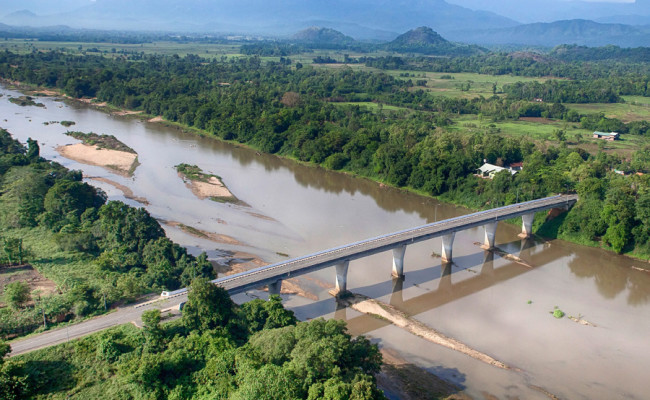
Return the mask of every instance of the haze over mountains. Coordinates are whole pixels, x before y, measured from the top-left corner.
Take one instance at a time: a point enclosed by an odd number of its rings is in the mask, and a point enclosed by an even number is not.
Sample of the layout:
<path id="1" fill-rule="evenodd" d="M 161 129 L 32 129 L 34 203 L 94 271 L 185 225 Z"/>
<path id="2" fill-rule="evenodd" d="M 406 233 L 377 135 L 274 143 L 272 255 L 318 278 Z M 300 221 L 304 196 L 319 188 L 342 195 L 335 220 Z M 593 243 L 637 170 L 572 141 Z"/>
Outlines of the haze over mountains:
<path id="1" fill-rule="evenodd" d="M 322 26 L 334 29 L 358 40 L 391 41 L 400 34 L 420 26 L 430 27 L 445 38 L 453 41 L 483 45 L 528 45 L 551 46 L 565 43 L 595 46 L 614 44 L 626 47 L 645 46 L 650 42 L 650 0 L 612 0 L 604 2 L 560 0 L 371 0 L 186 0 L 182 2 L 175 0 L 46 0 L 0 0 L 0 8 L 6 15 L 0 15 L 0 22 L 14 26 L 44 26 L 65 25 L 75 28 L 99 29 L 146 30 L 177 32 L 268 35 L 286 37 L 311 26 Z"/>

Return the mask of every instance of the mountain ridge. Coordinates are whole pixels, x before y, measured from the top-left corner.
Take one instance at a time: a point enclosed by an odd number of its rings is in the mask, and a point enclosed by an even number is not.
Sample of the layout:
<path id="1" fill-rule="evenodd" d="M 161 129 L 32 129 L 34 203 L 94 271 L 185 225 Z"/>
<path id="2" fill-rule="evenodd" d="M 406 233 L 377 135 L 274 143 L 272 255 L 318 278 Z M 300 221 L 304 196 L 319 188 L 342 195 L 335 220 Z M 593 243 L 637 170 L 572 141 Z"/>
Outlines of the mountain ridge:
<path id="1" fill-rule="evenodd" d="M 440 0 L 358 0 L 351 2 L 344 0 L 326 0 L 315 2 L 305 2 L 301 0 L 221 0 L 217 1 L 203 0 L 187 0 L 181 3 L 174 0 L 98 0 L 71 11 L 34 18 L 33 25 L 65 24 L 77 28 L 144 30 L 194 31 L 210 29 L 214 32 L 232 32 L 238 30 L 242 33 L 285 35 L 308 27 L 305 22 L 316 20 L 337 21 L 385 31 L 402 32 L 415 26 L 427 25 L 435 27 L 438 32 L 444 33 L 459 28 L 477 27 L 484 29 L 518 25 L 515 21 L 490 12 L 475 11 Z M 12 23 L 3 18 L 0 22 Z"/>
<path id="2" fill-rule="evenodd" d="M 598 46 L 613 45 L 624 47 L 632 47 L 647 46 L 650 41 L 650 32 L 644 28 L 621 24 L 601 23 L 590 20 L 574 19 L 544 23 L 523 24 L 515 27 L 496 29 L 452 32 L 449 36 L 452 40 L 474 43 L 481 45 L 534 45 L 552 47 L 564 44 L 584 45 L 594 47 Z"/>

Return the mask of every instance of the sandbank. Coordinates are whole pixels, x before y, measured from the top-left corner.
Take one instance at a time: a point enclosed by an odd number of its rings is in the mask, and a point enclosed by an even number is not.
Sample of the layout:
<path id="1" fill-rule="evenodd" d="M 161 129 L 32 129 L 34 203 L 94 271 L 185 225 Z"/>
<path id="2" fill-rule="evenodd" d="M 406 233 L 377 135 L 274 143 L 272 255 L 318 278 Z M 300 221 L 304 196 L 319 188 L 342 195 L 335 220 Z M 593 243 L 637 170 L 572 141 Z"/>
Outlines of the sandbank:
<path id="1" fill-rule="evenodd" d="M 90 176 L 84 176 L 84 178 L 101 182 L 106 183 L 113 186 L 122 192 L 126 198 L 136 201 L 144 205 L 149 205 L 150 203 L 145 197 L 135 196 L 132 190 L 126 186 L 114 181 L 107 178 L 102 177 Z"/>
<path id="2" fill-rule="evenodd" d="M 191 180 L 186 178 L 182 173 L 178 173 L 184 180 L 186 184 L 191 190 L 194 195 L 201 199 L 212 198 L 227 198 L 234 199 L 233 195 L 223 183 L 216 177 L 212 176 L 206 181 Z"/>
<path id="3" fill-rule="evenodd" d="M 511 369 L 511 367 L 500 361 L 486 354 L 474 349 L 459 341 L 449 337 L 439 332 L 390 305 L 374 299 L 358 294 L 351 294 L 350 296 L 339 299 L 339 302 L 354 309 L 355 310 L 365 314 L 374 315 L 384 320 L 390 321 L 394 325 L 407 331 L 428 341 L 451 349 L 467 355 L 478 360 L 493 366 L 504 369 Z"/>
<path id="4" fill-rule="evenodd" d="M 110 169 L 128 177 L 132 172 L 132 168 L 137 159 L 137 154 L 121 151 L 105 149 L 101 149 L 96 146 L 79 143 L 56 147 L 56 149 L 59 154 L 64 157 L 81 163 L 98 166 Z"/>

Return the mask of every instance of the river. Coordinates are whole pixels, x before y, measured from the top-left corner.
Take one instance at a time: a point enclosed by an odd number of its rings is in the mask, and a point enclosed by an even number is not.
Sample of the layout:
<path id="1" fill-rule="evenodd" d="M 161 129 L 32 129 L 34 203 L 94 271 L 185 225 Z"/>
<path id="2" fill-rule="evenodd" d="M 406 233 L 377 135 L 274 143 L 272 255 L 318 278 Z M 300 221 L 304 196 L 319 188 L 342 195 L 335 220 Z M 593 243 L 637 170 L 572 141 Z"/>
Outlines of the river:
<path id="1" fill-rule="evenodd" d="M 551 394 L 563 399 L 643 399 L 648 397 L 647 372 L 650 368 L 650 273 L 635 269 L 641 262 L 600 250 L 558 241 L 519 240 L 517 226 L 500 223 L 495 241 L 501 250 L 519 256 L 534 268 L 530 268 L 480 249 L 475 243 L 483 240 L 482 227 L 459 232 L 454 243 L 454 262 L 450 270 L 441 269 L 440 238 L 407 247 L 405 262 L 405 281 L 393 281 L 390 276 L 392 257 L 390 251 L 350 263 L 347 289 L 391 304 L 421 322 L 513 367 L 506 371 L 421 339 L 383 320 L 348 309 L 338 309 L 328 291 L 335 281 L 333 267 L 297 279 L 300 286 L 312 294 L 312 299 L 290 294 L 282 295 L 286 305 L 302 319 L 333 317 L 347 320 L 351 333 L 368 335 L 382 347 L 395 350 L 403 358 L 460 386 L 466 395 L 480 400 L 491 395 L 497 398 L 548 399 Z M 36 98 L 46 107 L 22 107 L 7 101 L 22 94 L 0 86 L 0 125 L 23 143 L 30 137 L 39 141 L 42 156 L 74 169 L 81 169 L 89 182 L 104 189 L 111 200 L 120 200 L 137 207 L 143 206 L 160 221 L 176 221 L 203 230 L 233 237 L 238 243 L 223 244 L 192 236 L 168 224 L 163 224 L 170 238 L 195 252 L 206 251 L 213 260 L 225 260 L 232 251 L 252 254 L 270 263 L 469 212 L 467 210 L 347 175 L 307 166 L 132 117 L 115 116 L 76 102 L 64 102 L 54 98 Z M 54 148 L 78 141 L 63 134 L 67 129 L 113 135 L 136 151 L 140 164 L 129 178 L 103 168 L 81 164 L 61 157 Z M 196 164 L 205 171 L 219 175 L 228 188 L 247 205 L 215 202 L 196 198 L 176 174 L 174 166 L 180 163 Z M 596 326 L 582 325 L 567 318 L 555 319 L 550 313 L 557 307 Z M 125 197 L 124 193 L 106 179 L 129 188 L 135 197 L 147 198 L 147 205 Z M 239 301 L 266 294 L 256 291 L 240 296 Z M 53 121 L 73 120 L 76 124 L 68 129 Z"/>

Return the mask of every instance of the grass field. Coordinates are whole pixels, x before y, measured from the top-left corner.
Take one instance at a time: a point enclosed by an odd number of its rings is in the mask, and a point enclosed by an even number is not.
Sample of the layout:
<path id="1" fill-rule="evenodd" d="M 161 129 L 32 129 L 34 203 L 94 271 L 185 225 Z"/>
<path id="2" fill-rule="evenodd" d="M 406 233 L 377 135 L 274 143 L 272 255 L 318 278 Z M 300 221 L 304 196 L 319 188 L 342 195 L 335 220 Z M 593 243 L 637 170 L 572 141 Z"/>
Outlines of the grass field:
<path id="1" fill-rule="evenodd" d="M 564 130 L 567 145 L 581 147 L 593 154 L 597 153 L 601 148 L 605 151 L 624 155 L 628 155 L 648 144 L 647 138 L 636 135 L 621 135 L 621 139 L 613 142 L 592 138 L 592 131 L 579 128 L 579 125 L 559 120 L 554 120 L 539 118 L 527 118 L 516 121 L 500 121 L 496 122 L 481 120 L 475 115 L 466 115 L 454 120 L 455 124 L 451 129 L 468 132 L 480 132 L 491 131 L 495 133 L 516 137 L 522 136 L 535 141 L 557 144 L 558 141 L 554 133 L 557 130 Z"/>
<path id="2" fill-rule="evenodd" d="M 615 103 L 601 104 L 597 103 L 583 104 L 565 104 L 569 109 L 573 109 L 581 113 L 594 113 L 603 112 L 606 117 L 619 119 L 626 123 L 633 121 L 650 120 L 650 98 L 638 96 L 625 96 L 626 103 Z"/>
<path id="3" fill-rule="evenodd" d="M 355 105 L 367 108 L 371 111 L 376 113 L 380 111 L 380 109 L 384 111 L 401 111 L 399 110 L 408 111 L 412 111 L 408 108 L 402 107 L 384 104 L 372 102 L 335 102 L 331 104 L 342 106 L 346 106 Z"/>
<path id="4" fill-rule="evenodd" d="M 183 56 L 190 54 L 195 54 L 206 58 L 235 57 L 241 56 L 239 52 L 240 44 L 183 43 L 179 42 L 157 42 L 137 44 L 102 43 L 64 42 L 53 42 L 24 39 L 10 39 L 5 41 L 0 41 L 0 51 L 7 49 L 13 52 L 24 54 L 37 50 L 42 51 L 59 50 L 75 54 L 91 54 L 111 56 L 119 56 L 123 53 L 135 53 L 176 55 Z"/>
<path id="5" fill-rule="evenodd" d="M 411 79 L 414 83 L 419 80 L 427 80 L 426 86 L 418 86 L 413 89 L 423 89 L 435 95 L 445 96 L 459 98 L 475 98 L 479 96 L 490 97 L 496 94 L 501 95 L 503 85 L 519 82 L 539 81 L 542 82 L 549 78 L 533 78 L 505 75 L 496 76 L 473 73 L 446 73 L 432 72 L 410 71 L 386 71 L 390 74 L 399 79 Z M 452 78 L 443 80 L 442 76 Z M 496 83 L 496 92 L 493 88 Z M 402 76 L 407 73 L 410 76 Z"/>

